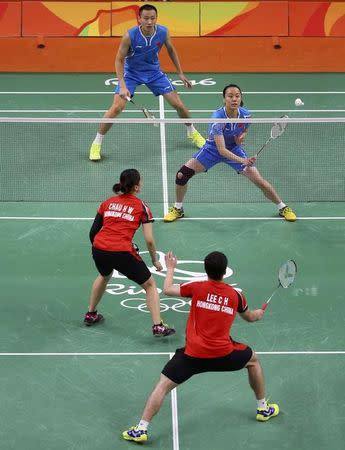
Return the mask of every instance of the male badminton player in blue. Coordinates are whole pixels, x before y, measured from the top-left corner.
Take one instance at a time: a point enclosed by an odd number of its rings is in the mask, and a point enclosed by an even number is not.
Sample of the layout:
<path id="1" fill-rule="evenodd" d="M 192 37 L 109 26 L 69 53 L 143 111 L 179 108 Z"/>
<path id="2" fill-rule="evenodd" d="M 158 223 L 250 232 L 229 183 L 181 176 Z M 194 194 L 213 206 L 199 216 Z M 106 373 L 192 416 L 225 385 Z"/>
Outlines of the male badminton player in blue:
<path id="1" fill-rule="evenodd" d="M 280 198 L 272 185 L 265 179 L 262 176 L 255 166 L 256 156 L 248 158 L 243 146 L 250 123 L 211 123 L 209 126 L 209 134 L 205 144 L 193 157 L 180 168 L 176 175 L 175 184 L 175 192 L 176 200 L 174 205 L 164 217 L 164 222 L 172 222 L 180 218 L 184 217 L 183 202 L 184 197 L 187 191 L 187 184 L 192 177 L 196 174 L 207 171 L 217 164 L 222 162 L 228 165 L 238 173 L 245 176 L 260 189 L 267 198 L 277 206 L 278 214 L 286 220 L 292 222 L 296 220 L 296 216 L 293 210 L 286 205 Z M 234 119 L 241 118 L 246 119 L 251 117 L 250 112 L 243 107 L 242 94 L 240 87 L 234 84 L 228 84 L 223 90 L 224 106 L 218 109 L 213 113 L 212 117 L 222 119 Z"/>
<path id="2" fill-rule="evenodd" d="M 167 75 L 161 71 L 158 56 L 161 49 L 165 44 L 171 60 L 176 68 L 177 72 L 185 87 L 192 88 L 191 82 L 185 76 L 182 70 L 176 50 L 172 43 L 168 29 L 161 25 L 157 25 L 157 10 L 153 5 L 145 4 L 139 8 L 139 25 L 128 30 L 123 37 L 118 50 L 115 61 L 116 72 L 118 79 L 118 85 L 115 91 L 113 103 L 103 117 L 108 118 L 115 118 L 122 112 L 126 105 L 127 99 L 132 97 L 139 85 L 146 85 L 155 96 L 163 95 L 165 99 L 176 111 L 180 118 L 190 118 L 189 112 L 179 96 Z M 90 149 L 89 160 L 96 161 L 101 160 L 101 147 L 103 138 L 113 123 L 102 123 Z M 191 123 L 186 123 L 188 137 L 199 149 L 204 145 L 205 140 Z"/>

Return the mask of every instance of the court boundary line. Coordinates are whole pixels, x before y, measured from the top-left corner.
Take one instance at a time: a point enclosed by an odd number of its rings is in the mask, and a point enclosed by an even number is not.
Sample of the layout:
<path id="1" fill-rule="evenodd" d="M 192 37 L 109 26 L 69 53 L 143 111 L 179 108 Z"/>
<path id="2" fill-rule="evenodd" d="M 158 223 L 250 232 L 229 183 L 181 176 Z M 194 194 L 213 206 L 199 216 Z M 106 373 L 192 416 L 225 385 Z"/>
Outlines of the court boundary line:
<path id="1" fill-rule="evenodd" d="M 94 220 L 94 217 L 56 217 L 42 216 L 38 217 L 34 216 L 0 216 L 0 220 L 49 220 L 72 221 L 89 221 Z M 278 217 L 272 217 L 266 216 L 268 217 L 191 217 L 189 218 L 184 216 L 183 221 L 194 221 L 198 220 L 213 221 L 219 220 L 240 221 L 240 220 L 247 221 L 263 220 L 284 221 L 284 218 Z M 302 220 L 345 220 L 345 216 L 317 216 L 313 217 L 298 217 L 297 221 Z M 154 217 L 154 220 L 159 221 L 164 221 L 164 217 Z"/>
<path id="2" fill-rule="evenodd" d="M 13 356 L 39 356 L 37 357 L 55 356 L 59 357 L 60 356 L 169 356 L 175 354 L 170 352 L 6 352 L 0 352 L 0 357 Z M 335 351 L 260 351 L 254 351 L 260 355 L 274 355 L 272 356 L 281 355 L 345 355 L 345 350 L 343 351 L 333 350 Z"/>
<path id="3" fill-rule="evenodd" d="M 73 110 L 61 109 L 48 109 L 50 110 L 42 109 L 0 109 L 0 113 L 104 113 L 108 110 L 95 110 L 83 109 L 79 110 L 71 109 Z M 318 113 L 322 112 L 332 113 L 345 112 L 345 109 L 289 109 L 286 108 L 282 109 L 251 109 L 250 111 L 253 113 L 293 112 L 294 113 Z M 188 109 L 192 113 L 213 113 L 215 110 L 201 109 Z M 138 114 L 142 111 L 138 110 L 124 110 L 122 114 L 128 113 L 129 114 Z M 175 113 L 175 109 L 164 109 L 164 112 L 169 113 Z M 150 109 L 153 113 L 157 113 L 161 110 L 154 109 Z"/>
<path id="4" fill-rule="evenodd" d="M 0 95 L 101 95 L 115 95 L 113 90 L 108 91 L 0 91 Z M 323 95 L 336 94 L 342 95 L 345 94 L 345 91 L 243 91 L 243 94 L 250 95 L 265 95 L 269 94 L 276 95 L 308 94 L 312 95 L 323 94 Z M 179 91 L 180 96 L 181 95 L 218 94 L 222 94 L 222 91 L 197 91 L 191 92 L 183 91 Z M 152 95 L 152 92 L 136 92 L 136 94 L 143 95 Z"/>
<path id="5" fill-rule="evenodd" d="M 172 420 L 173 442 L 173 450 L 179 450 L 179 435 L 178 418 L 177 397 L 177 390 L 175 387 L 171 392 L 171 404 Z M 169 357 L 170 361 L 173 357 L 175 353 L 169 353 Z"/>
<path id="6" fill-rule="evenodd" d="M 161 154 L 161 159 L 162 181 L 163 205 L 163 211 L 165 215 L 168 208 L 169 195 L 168 190 L 168 175 L 167 158 L 166 143 L 165 122 L 160 124 Z M 160 119 L 165 119 L 164 100 L 163 96 L 159 96 L 159 111 Z"/>

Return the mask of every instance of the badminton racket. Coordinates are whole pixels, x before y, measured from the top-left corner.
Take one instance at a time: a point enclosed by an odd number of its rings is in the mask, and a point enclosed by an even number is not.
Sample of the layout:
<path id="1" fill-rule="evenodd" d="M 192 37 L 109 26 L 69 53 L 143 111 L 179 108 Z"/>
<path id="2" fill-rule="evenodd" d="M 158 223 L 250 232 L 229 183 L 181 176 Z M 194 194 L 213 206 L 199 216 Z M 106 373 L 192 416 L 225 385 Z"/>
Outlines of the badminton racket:
<path id="1" fill-rule="evenodd" d="M 287 127 L 287 123 L 285 122 L 280 122 L 274 124 L 271 129 L 270 136 L 255 155 L 257 157 L 264 149 L 268 144 L 271 141 L 276 139 L 282 135 L 286 129 Z M 280 118 L 289 118 L 287 117 L 289 116 L 285 115 Z"/>
<path id="2" fill-rule="evenodd" d="M 146 118 L 155 120 L 155 117 L 151 111 L 150 111 L 146 108 L 140 105 L 139 105 L 132 100 L 132 98 L 128 97 L 126 97 L 127 101 L 131 102 L 132 104 L 141 110 Z M 159 126 L 159 123 L 153 123 L 154 126 Z"/>
<path id="3" fill-rule="evenodd" d="M 297 272 L 297 266 L 294 260 L 288 260 L 281 265 L 278 272 L 278 281 L 279 283 L 277 287 L 273 292 L 266 302 L 262 305 L 261 309 L 266 310 L 269 303 L 273 297 L 280 287 L 287 288 L 293 283 Z"/>

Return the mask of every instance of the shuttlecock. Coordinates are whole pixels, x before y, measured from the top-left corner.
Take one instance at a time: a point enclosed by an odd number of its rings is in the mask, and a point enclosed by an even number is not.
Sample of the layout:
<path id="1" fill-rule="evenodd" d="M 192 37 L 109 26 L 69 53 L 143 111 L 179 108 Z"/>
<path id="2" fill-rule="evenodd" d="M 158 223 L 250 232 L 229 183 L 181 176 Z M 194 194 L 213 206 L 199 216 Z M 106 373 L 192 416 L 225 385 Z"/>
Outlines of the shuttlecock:
<path id="1" fill-rule="evenodd" d="M 304 104 L 304 103 L 300 98 L 296 98 L 295 101 L 295 106 L 303 106 Z"/>

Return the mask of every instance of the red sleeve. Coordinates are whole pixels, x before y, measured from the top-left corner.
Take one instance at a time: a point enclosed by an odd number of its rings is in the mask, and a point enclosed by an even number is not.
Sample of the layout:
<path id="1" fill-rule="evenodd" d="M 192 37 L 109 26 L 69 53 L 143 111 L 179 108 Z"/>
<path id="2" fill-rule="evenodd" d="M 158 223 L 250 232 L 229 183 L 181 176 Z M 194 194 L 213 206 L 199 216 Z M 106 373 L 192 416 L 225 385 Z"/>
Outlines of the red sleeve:
<path id="1" fill-rule="evenodd" d="M 141 223 L 145 223 L 154 222 L 153 215 L 150 208 L 149 207 L 146 203 L 142 201 L 142 210 Z"/>
<path id="2" fill-rule="evenodd" d="M 196 284 L 192 282 L 188 282 L 180 285 L 180 293 L 182 297 L 187 297 L 191 298 L 192 297 L 194 292 L 193 285 L 195 285 Z"/>
<path id="3" fill-rule="evenodd" d="M 243 293 L 236 291 L 236 292 L 238 296 L 238 303 L 237 312 L 241 313 L 245 312 L 248 308 L 247 302 Z"/>

